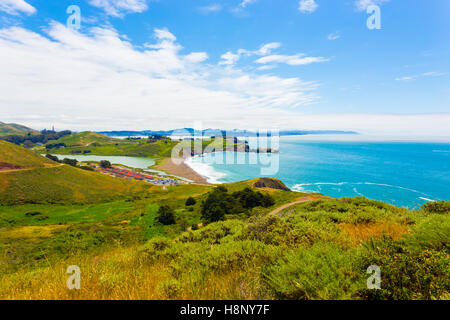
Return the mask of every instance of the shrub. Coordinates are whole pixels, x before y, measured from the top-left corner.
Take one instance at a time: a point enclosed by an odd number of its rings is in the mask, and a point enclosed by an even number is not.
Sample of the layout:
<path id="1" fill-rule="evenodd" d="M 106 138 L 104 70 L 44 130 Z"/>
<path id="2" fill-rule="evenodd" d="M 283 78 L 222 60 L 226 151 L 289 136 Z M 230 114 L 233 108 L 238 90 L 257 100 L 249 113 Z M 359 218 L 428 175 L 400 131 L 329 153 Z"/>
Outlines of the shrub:
<path id="1" fill-rule="evenodd" d="M 109 161 L 105 160 L 101 160 L 100 163 L 100 167 L 103 168 L 111 168 L 111 163 Z"/>
<path id="2" fill-rule="evenodd" d="M 265 195 L 259 192 L 254 191 L 248 187 L 240 191 L 235 192 L 230 195 L 225 187 L 219 186 L 209 193 L 206 199 L 202 204 L 202 218 L 206 219 L 209 222 L 217 222 L 225 219 L 225 215 L 236 214 L 247 212 L 251 209 L 259 206 L 266 207 L 272 206 L 275 202 L 273 198 L 269 195 Z"/>
<path id="3" fill-rule="evenodd" d="M 193 197 L 189 197 L 186 201 L 186 206 L 192 206 L 196 204 L 196 201 Z"/>
<path id="4" fill-rule="evenodd" d="M 368 266 L 373 265 L 379 266 L 381 270 L 381 290 L 373 290 L 363 289 L 359 291 L 359 295 L 364 298 L 372 300 L 386 299 L 391 300 L 434 299 L 443 299 L 450 289 L 450 282 L 449 257 L 446 250 L 433 250 L 413 251 L 407 248 L 403 247 L 401 242 L 397 242 L 388 237 L 368 242 L 360 256 L 360 269 L 362 273 Z"/>
<path id="5" fill-rule="evenodd" d="M 302 300 L 323 299 L 350 299 L 358 289 L 362 287 L 364 283 L 361 273 L 355 272 L 354 261 L 353 255 L 339 247 L 328 244 L 318 244 L 308 249 L 300 248 L 294 251 L 289 251 L 286 256 L 275 263 L 266 267 L 263 273 L 263 278 L 270 290 L 272 290 L 277 298 L 282 299 L 298 299 Z"/>
<path id="6" fill-rule="evenodd" d="M 46 154 L 46 157 L 51 160 L 56 162 L 60 162 L 58 157 L 56 156 L 54 156 L 50 154 Z"/>
<path id="7" fill-rule="evenodd" d="M 64 158 L 62 161 L 62 163 L 72 166 L 75 166 L 73 167 L 77 166 L 78 161 L 74 159 L 72 159 Z"/>
<path id="8" fill-rule="evenodd" d="M 436 201 L 432 202 L 429 202 L 423 205 L 422 208 L 425 211 L 429 213 L 443 214 L 447 214 L 450 213 L 450 201 Z"/>
<path id="9" fill-rule="evenodd" d="M 175 214 L 173 210 L 173 209 L 166 205 L 162 205 L 158 210 L 158 215 L 157 220 L 161 223 L 165 225 L 170 225 L 175 224 Z"/>
<path id="10" fill-rule="evenodd" d="M 42 215 L 42 213 L 40 212 L 35 211 L 33 212 L 28 212 L 24 215 L 29 216 L 35 216 Z"/>

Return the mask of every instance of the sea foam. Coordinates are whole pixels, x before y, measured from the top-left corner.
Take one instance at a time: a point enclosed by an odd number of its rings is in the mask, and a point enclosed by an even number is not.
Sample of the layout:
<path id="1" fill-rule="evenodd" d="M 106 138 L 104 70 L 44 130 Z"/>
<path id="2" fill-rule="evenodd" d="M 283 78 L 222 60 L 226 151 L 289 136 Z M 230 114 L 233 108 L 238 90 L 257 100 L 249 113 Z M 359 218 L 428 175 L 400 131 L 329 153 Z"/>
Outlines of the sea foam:
<path id="1" fill-rule="evenodd" d="M 216 171 L 212 166 L 206 163 L 202 162 L 202 157 L 200 156 L 196 156 L 186 160 L 185 163 L 193 170 L 203 177 L 206 178 L 208 183 L 214 184 L 218 184 L 223 183 L 219 180 L 226 176 L 226 174 L 221 172 Z"/>

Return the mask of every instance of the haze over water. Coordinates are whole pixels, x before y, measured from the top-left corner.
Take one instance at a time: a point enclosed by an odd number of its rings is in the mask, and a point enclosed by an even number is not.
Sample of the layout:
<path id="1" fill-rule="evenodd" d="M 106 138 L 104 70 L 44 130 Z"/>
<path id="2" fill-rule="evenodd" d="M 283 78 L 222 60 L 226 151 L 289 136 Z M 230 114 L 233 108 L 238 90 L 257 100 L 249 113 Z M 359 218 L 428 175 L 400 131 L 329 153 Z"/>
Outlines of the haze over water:
<path id="1" fill-rule="evenodd" d="M 328 141 L 302 136 L 298 137 L 280 137 L 280 160 L 278 173 L 272 176 L 280 179 L 291 189 L 304 192 L 315 192 L 334 197 L 348 197 L 363 196 L 372 199 L 385 201 L 400 206 L 414 208 L 429 201 L 450 199 L 450 143 L 353 141 Z M 212 159 L 217 155 L 208 154 L 201 157 L 196 157 L 189 160 L 188 164 L 202 175 L 207 176 L 212 183 L 233 182 L 262 176 L 259 165 L 241 164 L 215 164 Z M 237 155 L 242 162 L 250 156 L 257 156 L 242 153 Z"/>

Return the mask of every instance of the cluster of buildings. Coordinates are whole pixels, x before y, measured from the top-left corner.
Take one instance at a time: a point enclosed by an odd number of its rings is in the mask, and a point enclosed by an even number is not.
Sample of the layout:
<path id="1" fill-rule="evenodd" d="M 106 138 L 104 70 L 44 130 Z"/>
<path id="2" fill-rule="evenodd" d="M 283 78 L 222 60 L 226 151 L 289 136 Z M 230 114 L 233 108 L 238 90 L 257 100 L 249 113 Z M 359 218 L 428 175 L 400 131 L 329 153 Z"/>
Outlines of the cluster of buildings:
<path id="1" fill-rule="evenodd" d="M 127 179 L 131 180 L 132 179 L 143 181 L 156 185 L 179 185 L 181 181 L 173 179 L 167 178 L 162 178 L 156 177 L 147 173 L 140 172 L 130 169 L 119 166 L 112 166 L 109 168 L 103 168 L 97 165 L 91 164 L 90 166 L 96 171 L 101 173 L 110 175 L 114 177 Z"/>

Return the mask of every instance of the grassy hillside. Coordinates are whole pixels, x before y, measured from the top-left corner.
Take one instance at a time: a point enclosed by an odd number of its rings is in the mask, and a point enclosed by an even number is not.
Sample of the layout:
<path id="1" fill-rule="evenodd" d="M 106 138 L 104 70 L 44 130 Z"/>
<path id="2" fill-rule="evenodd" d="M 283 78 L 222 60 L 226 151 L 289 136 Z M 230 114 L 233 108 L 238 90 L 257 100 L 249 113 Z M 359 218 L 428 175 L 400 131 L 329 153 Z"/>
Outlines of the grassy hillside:
<path id="1" fill-rule="evenodd" d="M 363 198 L 332 199 L 323 195 L 291 192 L 279 180 L 264 178 L 226 184 L 219 187 L 204 185 L 190 185 L 172 186 L 165 189 L 113 178 L 92 172 L 54 163 L 23 148 L 0 142 L 0 158 L 28 168 L 0 172 L 0 299 L 429 299 L 450 299 L 450 202 L 434 202 L 414 211 Z M 78 265 L 82 271 L 82 290 L 69 291 L 65 286 L 68 265 Z M 367 285 L 367 268 L 373 265 L 381 267 L 381 290 L 368 290 Z M 160 223 L 158 217 L 163 206 L 169 206 L 175 220 L 167 225 Z M 270 203 L 247 206 L 259 199 L 257 194 L 273 199 Z M 225 212 L 219 222 L 210 218 L 212 213 Z"/>
<path id="2" fill-rule="evenodd" d="M 172 149 L 177 143 L 169 140 L 162 140 L 154 142 L 151 142 L 147 139 L 132 140 L 120 139 L 116 139 L 92 132 L 82 132 L 69 135 L 54 141 L 49 141 L 48 144 L 62 143 L 66 144 L 66 147 L 62 149 L 50 149 L 51 153 L 66 155 L 75 154 L 82 154 L 87 152 L 93 155 L 116 156 L 156 157 L 169 157 Z"/>
<path id="3" fill-rule="evenodd" d="M 120 142 L 120 140 L 116 139 L 90 131 L 85 131 L 87 132 L 73 133 L 63 137 L 57 140 L 52 140 L 47 143 L 64 143 L 68 146 L 85 146 L 94 143 L 112 144 L 116 142 Z"/>
<path id="4" fill-rule="evenodd" d="M 20 265 L 19 253 L 37 261 L 46 261 L 2 273 L 0 277 L 0 298 L 11 299 L 301 299 L 449 299 L 450 284 L 448 243 L 450 236 L 449 212 L 431 208 L 413 211 L 362 198 L 333 200 L 318 200 L 300 204 L 276 214 L 257 212 L 246 218 L 230 218 L 226 221 L 209 224 L 195 231 L 182 232 L 180 225 L 164 226 L 156 222 L 155 217 L 160 202 L 145 199 L 130 203 L 119 202 L 86 208 L 70 207 L 65 214 L 63 208 L 47 208 L 49 223 L 64 221 L 63 226 L 36 222 L 39 216 L 27 216 L 26 212 L 37 207 L 19 207 L 15 214 L 28 224 L 0 232 L 1 243 L 13 254 L 9 256 Z M 70 265 L 78 265 L 82 271 L 82 290 L 68 291 L 64 285 L 67 278 L 66 269 Z M 368 275 L 366 271 L 369 265 L 379 265 L 382 271 L 382 290 L 368 290 L 366 286 Z M 17 248 L 13 244 L 26 239 L 30 246 L 46 249 L 30 251 L 30 248 Z M 182 191 L 200 198 L 205 190 Z M 180 207 L 177 211 L 177 219 L 188 213 Z M 14 209 L 8 209 L 9 214 L 0 212 L 0 217 L 7 214 L 12 217 Z M 69 224 L 78 220 L 79 224 Z"/>
<path id="5" fill-rule="evenodd" d="M 92 132 L 82 132 L 80 133 L 74 133 L 56 140 L 48 141 L 47 145 L 58 144 L 64 143 L 66 148 L 55 148 L 47 151 L 52 153 L 64 155 L 77 154 L 84 154 L 86 153 L 94 155 L 113 156 L 126 156 L 147 157 L 162 158 L 171 157 L 173 148 L 177 146 L 179 152 L 183 154 L 182 150 L 189 148 L 193 151 L 199 153 L 203 151 L 208 152 L 219 151 L 224 150 L 244 152 L 247 146 L 241 141 L 234 143 L 233 139 L 203 139 L 198 147 L 194 147 L 194 142 L 189 140 L 181 141 L 175 141 L 165 138 L 155 141 L 144 138 L 140 139 L 116 139 Z"/>
<path id="6" fill-rule="evenodd" d="M 0 163 L 7 163 L 12 164 L 17 166 L 30 167 L 43 167 L 47 164 L 54 164 L 52 161 L 37 154 L 26 149 L 11 143 L 0 140 Z"/>
<path id="7" fill-rule="evenodd" d="M 131 194 L 143 192 L 149 189 L 149 184 L 113 178 L 105 175 L 55 163 L 29 150 L 0 140 L 0 163 L 4 162 L 21 167 L 16 170 L 0 171 L 0 204 L 37 203 L 82 203 L 103 201 L 120 197 L 124 197 Z"/>
<path id="8" fill-rule="evenodd" d="M 0 136 L 13 135 L 24 135 L 28 133 L 34 134 L 38 134 L 39 132 L 35 130 L 22 125 L 11 123 L 6 123 L 0 122 Z"/>

